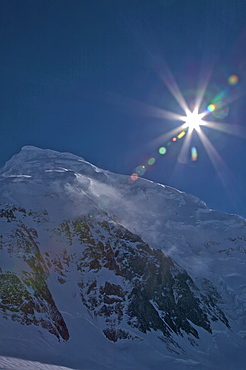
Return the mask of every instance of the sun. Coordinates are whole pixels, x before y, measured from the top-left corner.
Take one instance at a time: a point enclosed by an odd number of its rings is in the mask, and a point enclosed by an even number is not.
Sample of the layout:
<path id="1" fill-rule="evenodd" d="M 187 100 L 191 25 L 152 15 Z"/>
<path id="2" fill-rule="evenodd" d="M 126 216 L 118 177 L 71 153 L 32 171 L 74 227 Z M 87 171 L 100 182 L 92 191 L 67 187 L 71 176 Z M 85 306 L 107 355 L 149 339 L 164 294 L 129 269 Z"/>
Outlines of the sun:
<path id="1" fill-rule="evenodd" d="M 148 170 L 148 168 L 154 165 L 158 157 L 166 155 L 170 147 L 181 139 L 183 140 L 177 159 L 177 164 L 174 169 L 174 174 L 179 169 L 178 164 L 189 164 L 191 160 L 195 162 L 199 157 L 199 153 L 194 144 L 200 141 L 206 152 L 223 186 L 227 189 L 234 180 L 234 175 L 230 175 L 229 169 L 206 134 L 207 128 L 212 129 L 229 134 L 241 137 L 246 137 L 245 128 L 236 124 L 232 124 L 224 122 L 219 122 L 208 119 L 211 114 L 217 119 L 224 118 L 228 115 L 228 103 L 235 100 L 234 96 L 230 96 L 230 90 L 227 88 L 218 92 L 214 97 L 212 89 L 208 88 L 211 73 L 205 74 L 204 79 L 199 81 L 197 89 L 192 96 L 192 100 L 187 102 L 167 65 L 164 63 L 162 71 L 159 65 L 156 69 L 162 80 L 178 104 L 183 113 L 177 113 L 134 100 L 124 98 L 126 104 L 143 114 L 146 114 L 151 117 L 164 120 L 174 120 L 175 127 L 159 136 L 152 141 L 151 145 L 158 146 L 158 151 L 147 158 L 136 167 L 128 181 L 133 183 Z M 237 84 L 239 78 L 235 75 L 228 77 L 228 83 L 231 85 Z M 181 125 L 176 125 L 177 121 L 181 121 Z M 201 128 L 206 126 L 206 131 Z M 192 140 L 194 135 L 196 140 Z M 229 178 L 233 179 L 228 182 Z"/>
<path id="2" fill-rule="evenodd" d="M 185 124 L 185 128 L 187 128 L 192 131 L 194 130 L 199 131 L 200 129 L 200 125 L 204 124 L 204 122 L 202 119 L 204 116 L 203 112 L 199 114 L 197 109 L 193 109 L 195 110 L 192 112 L 188 110 L 186 110 Z"/>

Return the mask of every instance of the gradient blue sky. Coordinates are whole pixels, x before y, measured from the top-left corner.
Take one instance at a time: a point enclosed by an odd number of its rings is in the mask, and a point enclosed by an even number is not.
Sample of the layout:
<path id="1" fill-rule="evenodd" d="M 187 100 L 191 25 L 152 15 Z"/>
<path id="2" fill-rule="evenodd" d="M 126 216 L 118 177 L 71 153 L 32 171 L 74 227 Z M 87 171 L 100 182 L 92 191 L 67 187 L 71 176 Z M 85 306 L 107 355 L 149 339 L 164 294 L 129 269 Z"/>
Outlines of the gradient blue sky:
<path id="1" fill-rule="evenodd" d="M 246 125 L 245 118 L 246 38 L 246 1 L 240 0 L 33 0 L 0 0 L 0 35 L 1 55 L 0 62 L 1 84 L 0 167 L 25 144 L 74 153 L 101 168 L 120 173 L 131 175 L 138 165 L 144 164 L 151 157 L 155 157 L 157 162 L 145 172 L 144 177 L 196 195 L 207 203 L 209 207 L 246 216 L 246 179 L 245 170 L 246 148 L 245 135 Z M 222 121 L 228 123 L 231 132 L 238 132 L 235 136 L 206 128 L 202 129 L 222 159 L 219 163 L 215 151 L 210 153 L 215 162 L 215 167 L 197 135 L 193 135 L 191 145 L 197 147 L 198 159 L 181 165 L 177 160 L 184 138 L 171 143 L 165 155 L 158 155 L 159 146 L 167 145 L 168 140 L 155 140 L 181 123 L 151 116 L 147 105 L 179 113 L 183 112 L 160 76 L 167 76 L 167 65 L 188 104 L 190 104 L 199 82 L 203 84 L 210 72 L 210 78 L 205 95 L 209 97 L 206 103 L 211 103 L 214 97 L 222 94 L 228 103 L 229 113 Z M 235 73 L 240 81 L 234 86 L 228 85 L 228 77 Z"/>

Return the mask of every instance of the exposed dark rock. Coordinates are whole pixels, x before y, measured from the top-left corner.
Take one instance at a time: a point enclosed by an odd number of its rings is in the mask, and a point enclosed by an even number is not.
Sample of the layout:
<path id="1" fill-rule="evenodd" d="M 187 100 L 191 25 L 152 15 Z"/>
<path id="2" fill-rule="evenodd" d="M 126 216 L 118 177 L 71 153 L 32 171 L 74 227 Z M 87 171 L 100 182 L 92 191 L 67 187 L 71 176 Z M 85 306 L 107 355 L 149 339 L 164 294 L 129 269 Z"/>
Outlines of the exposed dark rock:
<path id="1" fill-rule="evenodd" d="M 133 336 L 129 333 L 121 329 L 119 329 L 107 328 L 103 330 L 103 332 L 107 339 L 108 339 L 111 341 L 115 342 L 120 339 L 139 339 L 138 337 L 134 336 Z"/>
<path id="2" fill-rule="evenodd" d="M 108 240 L 95 242 L 93 246 L 86 246 L 80 260 L 80 269 L 84 272 L 92 270 L 98 271 L 103 267 L 114 271 L 115 275 L 121 276 L 125 283 L 121 286 L 106 282 L 104 286 L 99 286 L 94 280 L 93 285 L 84 284 L 81 293 L 83 302 L 90 311 L 97 315 L 104 316 L 108 320 L 116 314 L 118 324 L 122 321 L 124 312 L 126 312 L 128 324 L 144 332 L 155 330 L 161 330 L 166 337 L 170 336 L 172 331 L 183 336 L 183 331 L 198 338 L 198 333 L 191 323 L 201 327 L 211 333 L 209 317 L 213 311 L 213 317 L 227 324 L 225 316 L 217 306 L 215 297 L 210 296 L 209 298 L 201 293 L 187 273 L 174 263 L 172 259 L 159 250 L 153 250 L 137 236 L 120 226 L 104 221 L 97 224 L 108 232 Z M 85 295 L 84 287 L 88 287 Z M 92 228 L 98 228 L 95 223 Z"/>
<path id="3" fill-rule="evenodd" d="M 23 220 L 24 213 L 29 217 L 35 217 L 37 223 L 43 222 L 42 217 L 49 217 L 46 213 L 29 212 L 11 206 L 2 216 L 8 220 L 13 219 L 16 225 L 12 230 L 7 244 L 1 240 L 1 245 L 18 258 L 23 258 L 29 267 L 30 271 L 23 271 L 22 275 L 18 277 L 14 274 L 6 273 L 2 275 L 3 285 L 1 292 L 1 303 L 0 308 L 6 317 L 27 324 L 40 325 L 51 333 L 64 340 L 69 340 L 69 334 L 65 321 L 57 308 L 47 284 L 47 277 L 51 271 L 59 283 L 66 285 L 72 267 L 79 273 L 78 285 L 82 302 L 92 315 L 104 317 L 105 323 L 104 335 L 111 341 L 133 338 L 126 330 L 121 327 L 122 323 L 143 333 L 150 331 L 162 331 L 161 339 L 173 344 L 172 333 L 183 336 L 185 332 L 189 336 L 191 345 L 196 345 L 193 338 L 198 339 L 197 325 L 211 334 L 211 322 L 218 320 L 229 327 L 228 320 L 218 305 L 221 299 L 219 295 L 208 282 L 203 282 L 206 286 L 202 293 L 185 270 L 181 269 L 174 261 L 160 250 L 153 250 L 138 236 L 108 218 L 106 214 L 99 214 L 95 218 L 83 216 L 72 220 L 65 220 L 56 228 L 50 231 L 52 238 L 59 238 L 64 248 L 58 254 L 54 251 L 45 252 L 43 256 L 40 250 L 39 232 L 34 228 L 28 227 Z M 107 270 L 114 282 L 102 278 Z M 42 314 L 41 318 L 34 313 Z"/>

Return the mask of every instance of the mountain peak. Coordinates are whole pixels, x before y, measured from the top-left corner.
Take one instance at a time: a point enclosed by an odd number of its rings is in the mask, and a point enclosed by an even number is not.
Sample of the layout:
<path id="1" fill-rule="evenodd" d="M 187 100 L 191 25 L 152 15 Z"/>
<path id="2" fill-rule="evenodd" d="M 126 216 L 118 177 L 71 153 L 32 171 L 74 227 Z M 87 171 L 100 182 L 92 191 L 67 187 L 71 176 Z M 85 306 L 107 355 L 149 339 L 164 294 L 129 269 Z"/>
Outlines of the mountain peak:
<path id="1" fill-rule="evenodd" d="M 150 360 L 148 368 L 162 368 L 166 359 L 173 355 L 183 361 L 178 367 L 176 362 L 170 369 L 185 369 L 184 364 L 196 363 L 200 369 L 203 360 L 213 367 L 213 360 L 221 353 L 219 367 L 224 360 L 223 354 L 235 349 L 235 357 L 244 352 L 246 327 L 245 322 L 246 293 L 245 268 L 246 260 L 245 235 L 245 219 L 210 210 L 200 199 L 172 188 L 143 179 L 129 184 L 127 176 L 115 174 L 99 169 L 76 155 L 26 146 L 8 161 L 0 173 L 0 277 L 2 284 L 0 291 L 0 326 L 5 330 L 0 330 L 0 354 L 10 353 L 8 348 L 13 348 L 13 355 L 21 356 L 19 343 L 27 343 L 27 353 L 38 354 L 31 358 L 38 360 L 47 356 L 47 348 L 52 349 L 52 359 L 69 352 L 67 359 L 78 358 L 76 363 L 66 362 L 79 369 L 82 362 L 88 369 L 105 368 L 145 368 L 145 362 L 141 355 L 146 352 Z M 100 358 L 107 358 L 105 350 L 113 352 L 116 359 L 111 367 L 89 365 L 95 356 L 90 353 L 95 346 Z M 131 355 L 122 357 L 122 348 Z M 12 345 L 16 332 L 18 337 Z M 156 353 L 161 355 L 156 361 Z M 47 347 L 41 347 L 45 341 Z"/>
<path id="2" fill-rule="evenodd" d="M 55 150 L 49 149 L 45 149 L 30 145 L 26 145 L 21 148 L 21 151 L 15 156 L 24 155 L 34 156 L 40 155 L 50 157 L 68 157 L 70 158 L 84 160 L 84 159 L 76 155 L 66 152 L 60 152 Z"/>
<path id="3" fill-rule="evenodd" d="M 22 147 L 19 153 L 15 154 L 10 160 L 6 162 L 5 166 L 0 170 L 0 173 L 3 177 L 24 175 L 26 174 L 31 175 L 42 172 L 46 170 L 53 170 L 57 167 L 62 166 L 66 167 L 69 162 L 71 167 L 74 164 L 88 163 L 82 158 L 76 155 L 70 153 L 64 152 L 59 152 L 54 150 L 46 149 L 42 149 L 31 145 L 27 145 Z"/>
<path id="4" fill-rule="evenodd" d="M 42 149 L 38 147 L 30 145 L 26 145 L 22 147 L 21 150 L 22 151 L 28 150 L 29 151 L 39 151 L 44 150 L 46 149 Z"/>

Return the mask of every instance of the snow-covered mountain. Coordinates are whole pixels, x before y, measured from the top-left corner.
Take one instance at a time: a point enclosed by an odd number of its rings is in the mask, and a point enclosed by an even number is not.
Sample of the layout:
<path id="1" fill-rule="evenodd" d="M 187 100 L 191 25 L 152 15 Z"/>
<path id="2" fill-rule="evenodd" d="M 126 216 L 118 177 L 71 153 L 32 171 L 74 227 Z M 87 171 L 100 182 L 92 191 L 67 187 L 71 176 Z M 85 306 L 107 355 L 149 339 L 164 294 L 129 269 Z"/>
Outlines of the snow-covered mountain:
<path id="1" fill-rule="evenodd" d="M 208 209 L 205 203 L 194 197 L 169 187 L 142 179 L 130 184 L 127 176 L 117 175 L 97 168 L 78 156 L 26 146 L 0 170 L 0 353 L 0 369 L 5 368 L 6 358 L 17 358 L 80 369 L 245 369 L 246 321 L 246 221 L 239 216 L 226 214 Z"/>

